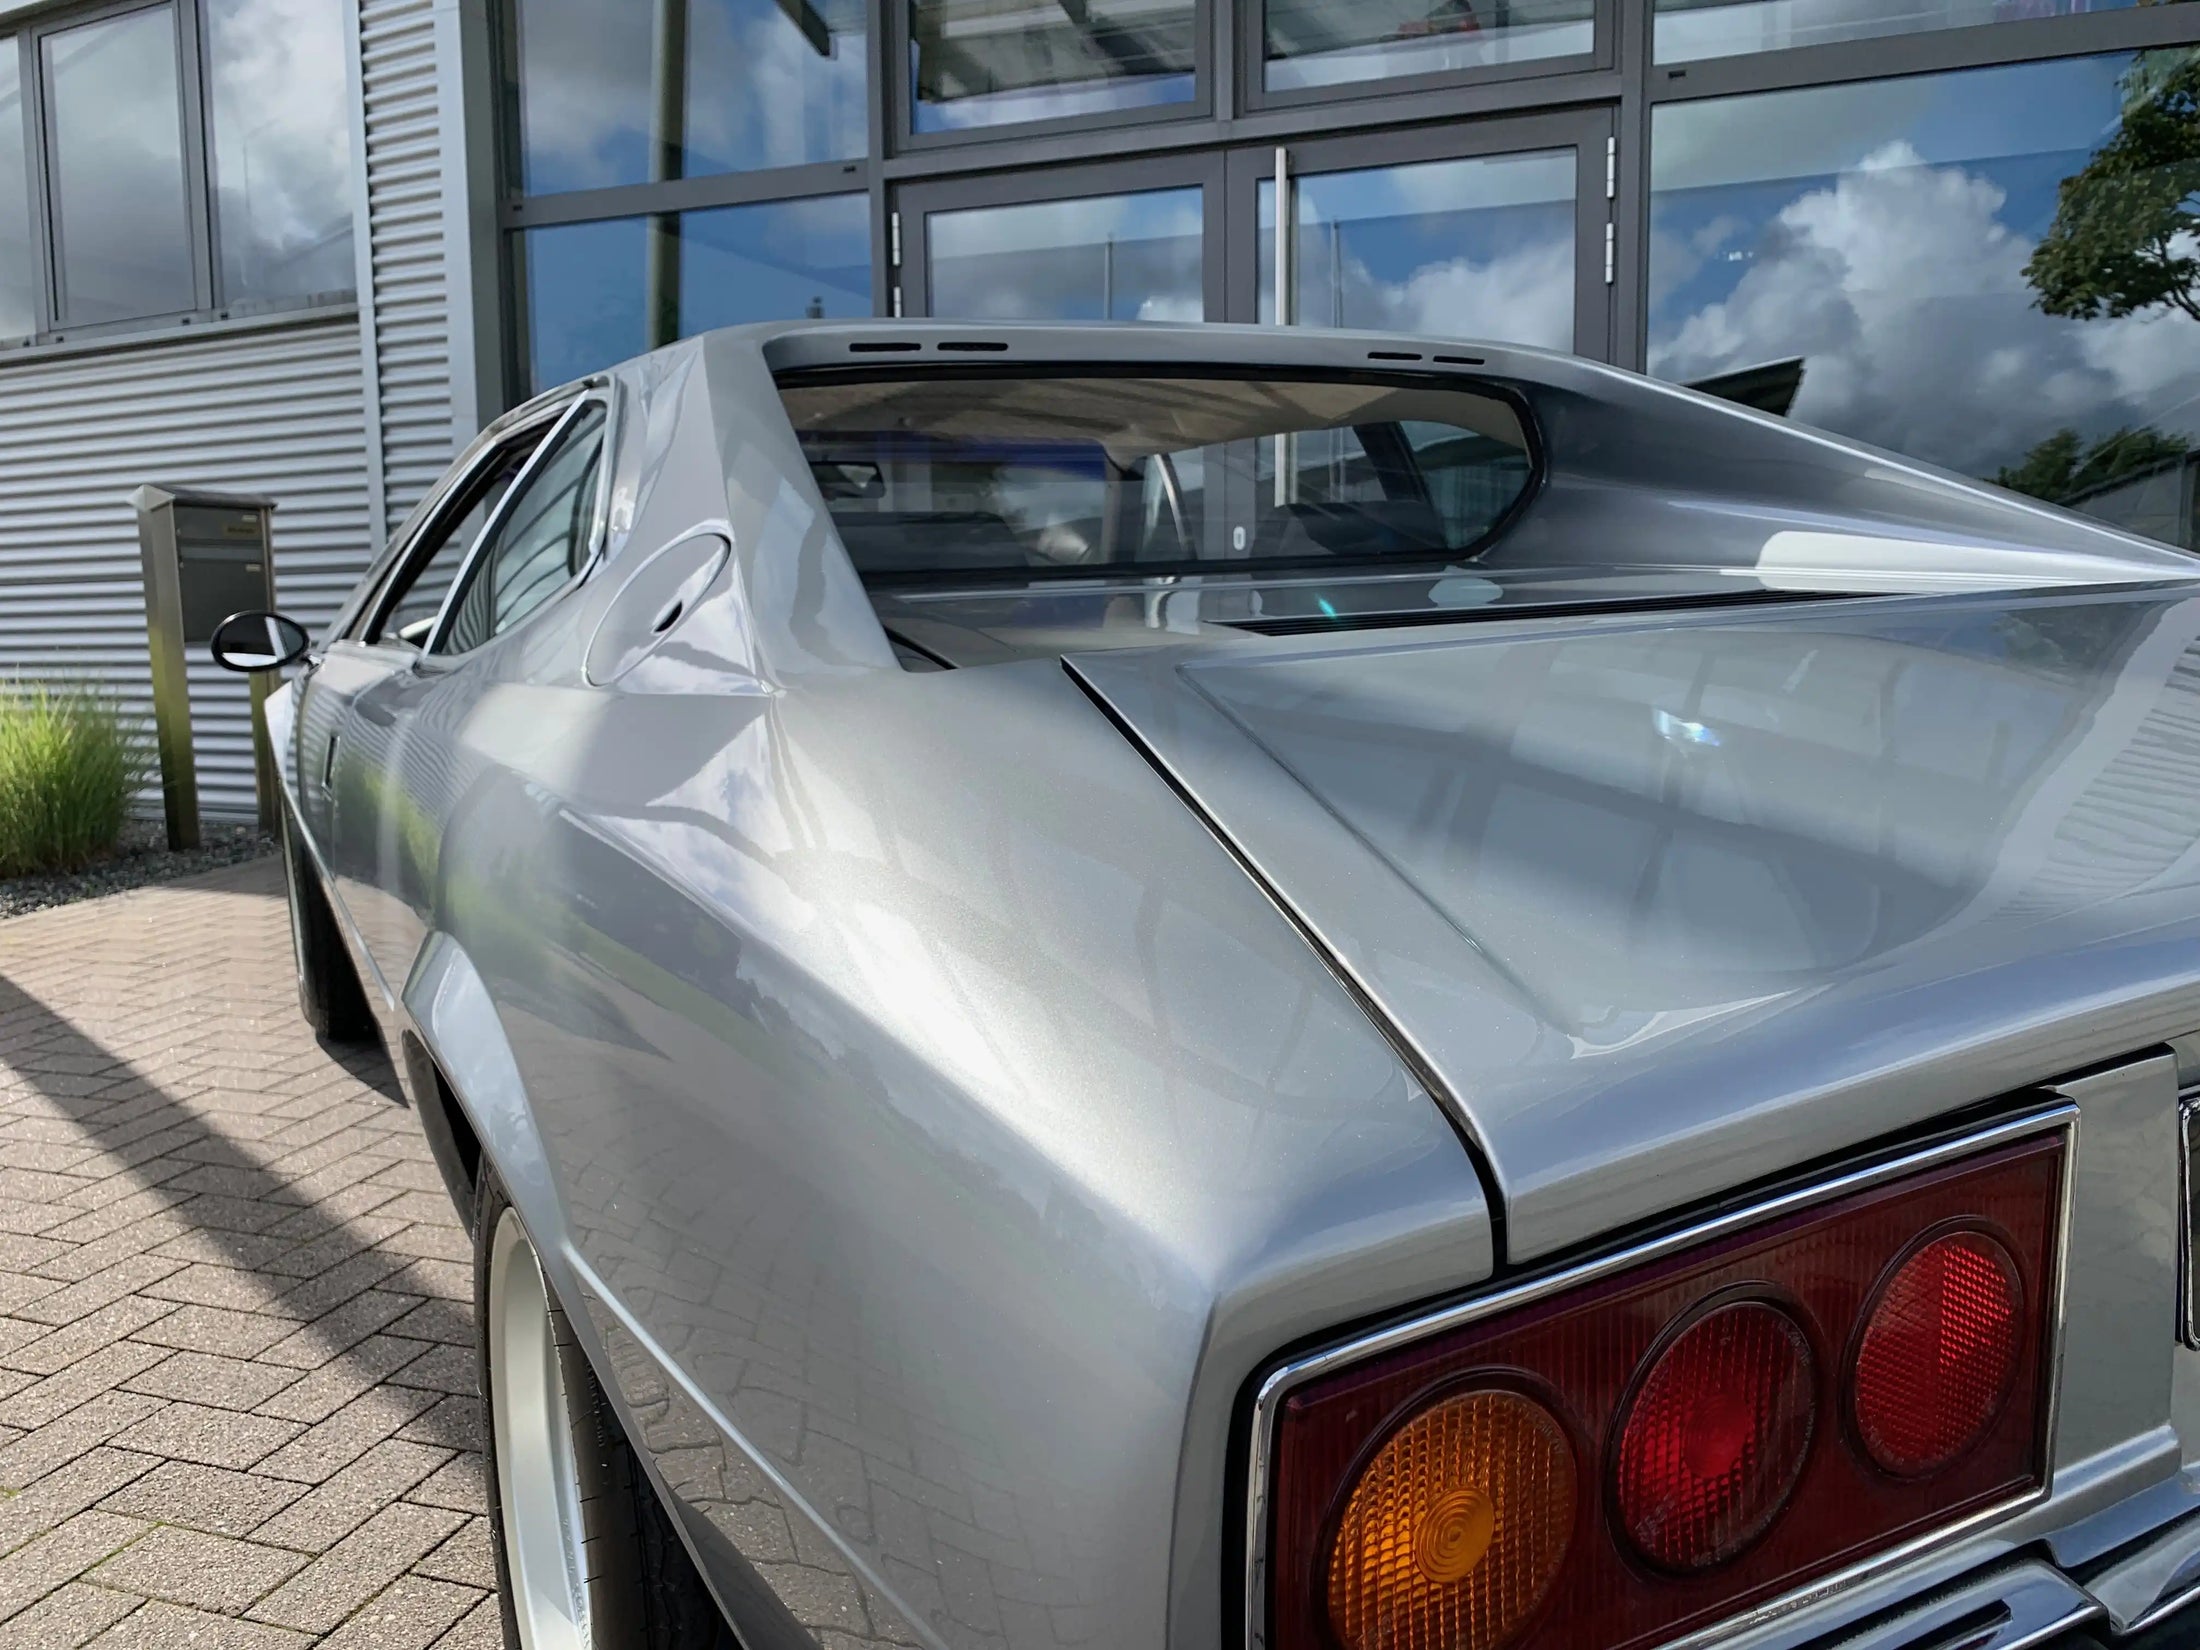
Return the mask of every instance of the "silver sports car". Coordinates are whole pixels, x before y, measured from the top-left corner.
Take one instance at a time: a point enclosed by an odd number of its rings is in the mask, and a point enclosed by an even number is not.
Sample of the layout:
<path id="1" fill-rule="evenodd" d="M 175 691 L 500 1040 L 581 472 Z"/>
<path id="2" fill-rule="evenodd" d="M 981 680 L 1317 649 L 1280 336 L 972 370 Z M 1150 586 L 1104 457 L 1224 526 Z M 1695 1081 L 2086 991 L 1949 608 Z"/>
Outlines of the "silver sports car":
<path id="1" fill-rule="evenodd" d="M 1298 329 L 990 326 L 886 321 L 732 329 L 680 344 L 517 408 L 473 443 L 317 641 L 278 615 L 238 615 L 214 648 L 235 669 L 303 665 L 273 700 L 302 1008 L 327 1037 L 384 1037 L 473 1236 L 507 1641 L 523 1650 L 929 1646 L 941 1650 L 1644 1650 L 1659 1645 L 2005 1650 L 2147 1632 L 2200 1592 L 2200 1271 L 2191 1263 L 2200 1064 L 2200 562 L 2094 523 L 1726 403 L 1572 358 L 1482 345 Z"/>

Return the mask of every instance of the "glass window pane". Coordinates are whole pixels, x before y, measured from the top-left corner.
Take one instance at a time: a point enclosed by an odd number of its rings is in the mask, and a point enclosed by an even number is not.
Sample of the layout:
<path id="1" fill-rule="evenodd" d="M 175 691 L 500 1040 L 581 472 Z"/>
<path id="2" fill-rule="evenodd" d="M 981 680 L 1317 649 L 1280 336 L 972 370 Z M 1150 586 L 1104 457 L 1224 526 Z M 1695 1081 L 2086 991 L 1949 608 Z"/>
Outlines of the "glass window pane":
<path id="1" fill-rule="evenodd" d="M 31 242 L 23 99 L 21 93 L 18 41 L 0 35 L 0 340 L 30 336 L 37 328 L 36 294 L 37 269 Z"/>
<path id="2" fill-rule="evenodd" d="M 579 571 L 587 553 L 596 500 L 604 414 L 599 405 L 585 407 L 511 503 L 469 569 L 448 626 L 434 651 L 447 655 L 470 651 L 520 625 L 558 594 Z"/>
<path id="3" fill-rule="evenodd" d="M 456 575 L 472 545 L 546 431 L 538 425 L 525 435 L 496 448 L 473 474 L 461 492 L 444 507 L 442 517 L 409 552 L 412 574 L 392 581 L 380 620 L 368 628 L 364 639 L 370 642 L 388 638 L 424 648 Z"/>
<path id="4" fill-rule="evenodd" d="M 1662 377 L 1719 386 L 1795 418 L 2191 545 L 2195 447 L 2200 444 L 2200 282 L 2189 252 L 2196 229 L 2193 156 L 2200 153 L 2200 50 L 2181 48 L 1663 106 L 1654 117 L 1649 366 Z M 2166 523 L 2157 496 L 2182 489 L 2184 519 Z"/>
<path id="5" fill-rule="evenodd" d="M 1527 436 L 1510 406 L 1482 394 L 1407 380 L 1376 382 L 1253 374 L 1186 379 L 1009 373 L 974 379 L 935 376 L 787 387 L 782 394 L 814 475 L 856 569 L 872 582 L 1009 572 L 1087 577 L 1111 566 L 1159 572 L 1217 567 L 1317 567 L 1346 561 L 1446 559 L 1477 545 L 1531 482 Z M 1251 503 L 1250 531 L 1218 532 L 1230 495 Z M 1276 453 L 1287 464 L 1283 486 L 1274 483 Z"/>
<path id="6" fill-rule="evenodd" d="M 867 317 L 873 313 L 868 196 L 844 195 L 693 211 L 681 216 L 679 318 L 683 335 L 746 322 L 802 317 Z"/>
<path id="7" fill-rule="evenodd" d="M 1460 72 L 1592 52 L 1594 45 L 1594 0 L 1514 0 L 1478 7 L 1470 0 L 1282 0 L 1266 0 L 1264 85 L 1273 92 L 1400 76 Z"/>
<path id="8" fill-rule="evenodd" d="M 650 219 L 631 218 L 525 230 L 521 236 L 532 387 L 541 391 L 646 351 L 650 338 L 646 297 Z"/>
<path id="9" fill-rule="evenodd" d="M 865 0 L 515 0 L 522 188 L 534 194 L 860 157 L 868 148 Z"/>
<path id="10" fill-rule="evenodd" d="M 214 181 L 217 194 L 217 243 L 224 303 L 252 303 L 350 291 L 357 287 L 352 235 L 352 154 L 339 0 L 205 0 Z"/>
<path id="11" fill-rule="evenodd" d="M 1293 253 L 1293 322 L 1484 339 L 1566 350 L 1574 343 L 1576 158 L 1572 148 L 1304 176 L 1293 182 L 1296 205 Z M 1260 320 L 1273 323 L 1274 183 L 1260 183 Z"/>
<path id="12" fill-rule="evenodd" d="M 1065 0 L 1061 5 L 1033 6 L 1027 0 L 909 0 L 914 130 L 934 132 L 1189 102 L 1195 94 L 1194 0 Z"/>
<path id="13" fill-rule="evenodd" d="M 544 389 L 606 367 L 652 348 L 652 314 L 675 315 L 679 336 L 744 322 L 817 316 L 867 316 L 873 312 L 868 197 L 841 195 L 693 211 L 669 222 L 632 218 L 528 230 L 522 234 L 532 384 Z"/>
<path id="14" fill-rule="evenodd" d="M 985 319 L 1198 321 L 1205 317 L 1202 262 L 1203 191 L 1196 187 L 931 213 L 926 217 L 931 311 L 936 316 Z"/>
<path id="15" fill-rule="evenodd" d="M 51 163 L 64 320 L 78 324 L 190 310 L 196 301 L 185 199 L 173 7 L 164 5 L 50 34 L 41 43 L 53 139 Z"/>
<path id="16" fill-rule="evenodd" d="M 1677 62 L 1846 40 L 2116 9 L 2161 0 L 1656 0 L 1654 53 L 1659 62 Z"/>

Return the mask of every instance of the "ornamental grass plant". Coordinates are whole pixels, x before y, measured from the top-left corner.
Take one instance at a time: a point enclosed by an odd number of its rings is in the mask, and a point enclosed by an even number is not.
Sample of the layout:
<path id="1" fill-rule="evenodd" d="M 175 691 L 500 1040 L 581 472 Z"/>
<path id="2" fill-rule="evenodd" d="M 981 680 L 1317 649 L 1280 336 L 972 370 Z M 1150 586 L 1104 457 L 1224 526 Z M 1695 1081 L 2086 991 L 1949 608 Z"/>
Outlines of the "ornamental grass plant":
<path id="1" fill-rule="evenodd" d="M 0 683 L 0 878 L 76 870 L 116 844 L 147 766 L 137 732 L 106 697 L 87 686 L 63 683 Z"/>

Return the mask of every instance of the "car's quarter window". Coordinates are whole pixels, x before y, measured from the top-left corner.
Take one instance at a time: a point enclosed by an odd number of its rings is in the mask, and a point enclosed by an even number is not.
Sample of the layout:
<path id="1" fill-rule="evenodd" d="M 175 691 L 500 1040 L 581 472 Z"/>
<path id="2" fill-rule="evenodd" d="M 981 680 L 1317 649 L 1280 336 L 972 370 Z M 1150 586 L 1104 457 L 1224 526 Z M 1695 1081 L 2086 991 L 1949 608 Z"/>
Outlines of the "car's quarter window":
<path id="1" fill-rule="evenodd" d="M 841 538 L 859 572 L 872 582 L 973 574 L 1087 576 L 1100 567 L 1134 567 L 1142 574 L 1327 566 L 1350 561 L 1447 559 L 1480 547 L 1529 489 L 1535 465 L 1522 413 L 1499 395 L 1433 381 L 1375 377 L 1080 375 L 939 375 L 792 380 L 781 386 L 786 405 Z"/>
<path id="2" fill-rule="evenodd" d="M 590 401 L 566 423 L 492 523 L 466 569 L 448 621 L 430 650 L 439 654 L 463 654 L 519 625 L 565 587 L 582 569 L 590 552 L 604 441 L 605 413 L 602 402 Z"/>
<path id="3" fill-rule="evenodd" d="M 371 643 L 386 639 L 424 648 L 467 554 L 552 424 L 539 421 L 482 455 L 404 557 L 360 639 Z"/>

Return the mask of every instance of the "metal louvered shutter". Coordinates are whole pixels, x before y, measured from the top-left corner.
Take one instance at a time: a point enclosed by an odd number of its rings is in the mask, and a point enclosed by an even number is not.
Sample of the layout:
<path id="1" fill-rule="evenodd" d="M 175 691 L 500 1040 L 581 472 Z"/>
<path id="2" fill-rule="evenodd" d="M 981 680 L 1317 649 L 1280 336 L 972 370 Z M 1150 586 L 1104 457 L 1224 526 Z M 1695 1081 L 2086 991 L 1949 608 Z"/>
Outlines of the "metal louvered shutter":
<path id="1" fill-rule="evenodd" d="M 371 524 L 357 320 L 349 308 L 254 330 L 137 343 L 106 352 L 0 364 L 0 678 L 64 678 L 101 684 L 150 729 L 150 682 L 136 521 L 127 496 L 141 482 L 170 483 L 263 493 L 278 501 L 273 527 L 278 596 L 285 610 L 314 625 L 324 622 L 355 582 L 380 534 Z M 202 812 L 209 818 L 250 818 L 255 806 L 246 687 L 193 648 L 189 671 Z M 157 777 L 139 801 L 142 812 L 159 812 Z"/>
<path id="2" fill-rule="evenodd" d="M 450 51 L 433 0 L 359 0 L 363 163 L 366 188 L 367 299 L 369 370 L 375 383 L 385 534 L 395 528 L 450 463 L 456 448 L 451 338 L 453 297 L 448 255 L 447 170 L 445 94 L 438 53 Z"/>

